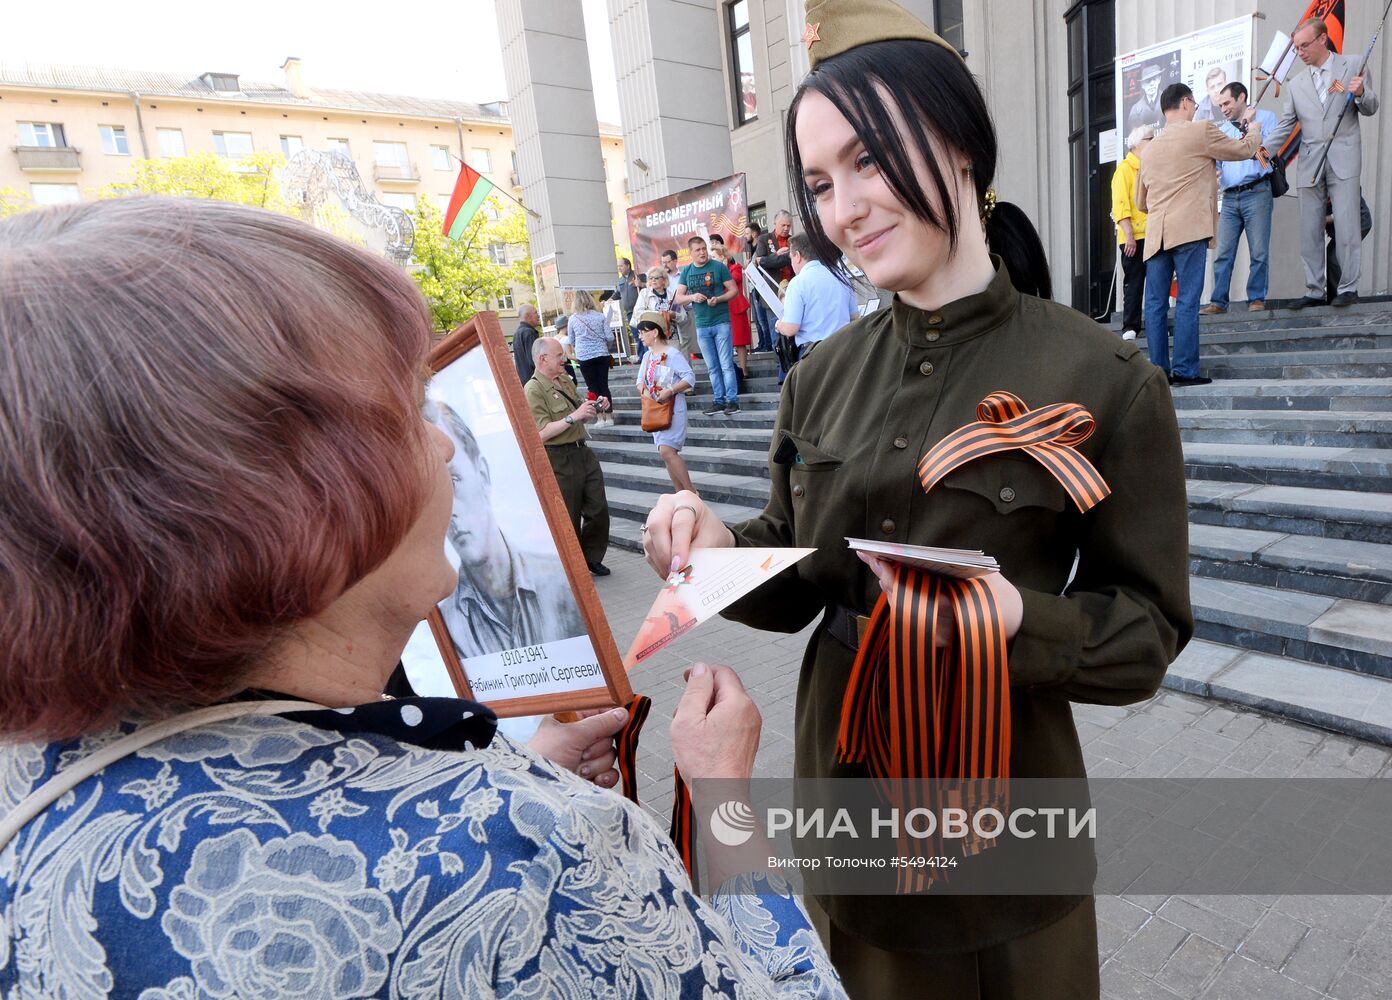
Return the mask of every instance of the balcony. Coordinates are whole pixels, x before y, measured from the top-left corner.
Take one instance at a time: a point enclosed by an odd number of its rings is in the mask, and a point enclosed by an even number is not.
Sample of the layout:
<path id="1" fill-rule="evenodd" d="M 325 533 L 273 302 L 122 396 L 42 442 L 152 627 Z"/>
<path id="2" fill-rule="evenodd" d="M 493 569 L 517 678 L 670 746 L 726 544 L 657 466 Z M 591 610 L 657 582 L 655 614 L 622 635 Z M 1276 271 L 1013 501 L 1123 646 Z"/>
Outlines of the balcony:
<path id="1" fill-rule="evenodd" d="M 421 177 L 414 164 L 394 165 L 375 163 L 373 172 L 374 180 L 378 182 L 411 184 L 420 183 Z"/>
<path id="2" fill-rule="evenodd" d="M 515 189 L 520 189 L 520 179 L 516 170 L 510 172 L 509 177 L 511 186 Z"/>
<path id="3" fill-rule="evenodd" d="M 20 169 L 25 171 L 55 173 L 81 172 L 80 151 L 77 147 L 64 146 L 54 147 L 32 146 L 16 146 L 12 148 L 17 155 Z"/>

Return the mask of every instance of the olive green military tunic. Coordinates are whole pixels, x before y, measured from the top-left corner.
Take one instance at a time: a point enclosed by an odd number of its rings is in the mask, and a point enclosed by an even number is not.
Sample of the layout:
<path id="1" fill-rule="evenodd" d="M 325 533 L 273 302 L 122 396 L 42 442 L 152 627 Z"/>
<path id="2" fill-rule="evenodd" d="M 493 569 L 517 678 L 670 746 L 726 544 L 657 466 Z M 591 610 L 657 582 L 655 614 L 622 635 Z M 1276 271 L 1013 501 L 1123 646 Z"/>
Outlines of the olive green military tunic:
<path id="1" fill-rule="evenodd" d="M 601 564 L 609 543 L 610 518 L 602 473 L 597 456 L 586 446 L 587 432 L 584 424 L 578 421 L 544 445 L 586 562 L 590 564 Z M 572 413 L 580 404 L 580 394 L 573 379 L 563 373 L 554 382 L 537 372 L 526 382 L 524 390 L 534 422 L 539 429 Z"/>
<path id="2" fill-rule="evenodd" d="M 847 548 L 844 536 L 985 550 L 1023 597 L 1023 622 L 1008 651 L 1011 685 L 1011 777 L 1081 777 L 1086 773 L 1069 702 L 1125 704 L 1149 698 L 1193 629 L 1188 583 L 1187 504 L 1179 434 L 1166 377 L 1136 349 L 1067 307 L 1016 293 L 997 258 L 997 275 L 987 290 L 928 313 L 901 303 L 849 324 L 793 369 L 784 387 L 770 457 L 771 496 L 763 515 L 733 528 L 738 545 L 815 547 L 817 552 L 728 610 L 726 616 L 761 629 L 796 633 L 824 610 L 841 606 L 868 615 L 879 594 L 878 582 Z M 1084 515 L 1078 512 L 1051 473 L 1021 450 L 973 460 L 925 494 L 915 471 L 921 456 L 948 433 L 976 419 L 976 404 L 997 389 L 1013 392 L 1032 408 L 1060 402 L 1079 402 L 1096 417 L 1096 432 L 1077 448 L 1103 475 L 1113 494 Z M 819 899 L 838 928 L 885 950 L 941 954 L 983 949 L 1044 927 L 1074 910 L 1081 896 L 840 896 Z M 809 643 L 802 665 L 796 704 L 796 770 L 799 778 L 864 776 L 864 768 L 835 760 L 841 706 L 855 652 L 828 632 L 825 618 Z"/>

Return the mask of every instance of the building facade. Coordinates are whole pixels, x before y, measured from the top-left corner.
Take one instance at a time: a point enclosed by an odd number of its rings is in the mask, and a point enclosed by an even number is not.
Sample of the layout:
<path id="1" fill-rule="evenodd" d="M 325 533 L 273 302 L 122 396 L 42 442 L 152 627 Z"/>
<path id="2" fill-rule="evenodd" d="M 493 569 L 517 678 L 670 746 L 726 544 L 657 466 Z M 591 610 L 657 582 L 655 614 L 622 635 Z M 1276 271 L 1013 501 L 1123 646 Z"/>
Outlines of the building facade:
<path id="1" fill-rule="evenodd" d="M 1270 0 L 1259 8 L 1254 0 L 1213 0 L 1165 4 L 1134 0 L 898 0 L 957 46 L 983 87 L 997 127 L 1001 147 L 995 184 L 1001 198 L 1019 204 L 1036 223 L 1050 257 L 1056 298 L 1094 316 L 1116 307 L 1117 246 L 1110 211 L 1111 162 L 1101 162 L 1101 138 L 1112 128 L 1124 133 L 1115 120 L 1115 58 L 1122 54 L 1244 16 L 1255 17 L 1254 61 L 1261 59 L 1277 30 L 1291 33 L 1307 6 L 1307 0 Z M 801 0 L 721 0 L 710 5 L 714 31 L 720 43 L 733 169 L 747 174 L 749 199 L 755 215 L 793 205 L 783 149 L 787 110 L 808 64 L 802 38 L 805 22 Z M 1363 191 L 1375 220 L 1387 219 L 1392 202 L 1392 134 L 1386 109 L 1363 121 Z M 1304 293 L 1295 191 L 1276 204 L 1271 241 L 1271 298 L 1296 298 Z M 1363 247 L 1361 294 L 1392 295 L 1392 231 L 1377 220 Z M 1348 4 L 1345 53 L 1361 55 L 1378 23 L 1380 4 Z M 1370 71 L 1380 93 L 1387 88 L 1392 59 L 1384 42 L 1374 51 Z M 1240 248 L 1232 285 L 1240 300 L 1248 254 Z M 1259 106 L 1278 112 L 1282 109 L 1273 86 Z"/>
<path id="2" fill-rule="evenodd" d="M 463 159 L 505 192 L 521 198 L 511 120 L 506 102 L 483 104 L 310 87 L 298 58 L 283 63 L 283 79 L 274 83 L 254 82 L 231 73 L 188 74 L 0 62 L 0 133 L 11 139 L 0 151 L 0 190 L 11 189 L 42 204 L 89 199 L 105 186 L 131 179 L 136 161 L 208 152 L 234 159 L 259 151 L 289 156 L 303 148 L 342 151 L 351 156 L 366 186 L 383 204 L 412 209 L 419 195 L 434 198 L 442 209 L 449 199 Z M 599 124 L 598 132 L 614 242 L 626 244 L 627 186 L 622 132 L 616 126 Z M 534 296 L 528 285 L 492 305 L 506 315 Z M 524 251 L 518 248 L 500 248 L 505 259 Z"/>

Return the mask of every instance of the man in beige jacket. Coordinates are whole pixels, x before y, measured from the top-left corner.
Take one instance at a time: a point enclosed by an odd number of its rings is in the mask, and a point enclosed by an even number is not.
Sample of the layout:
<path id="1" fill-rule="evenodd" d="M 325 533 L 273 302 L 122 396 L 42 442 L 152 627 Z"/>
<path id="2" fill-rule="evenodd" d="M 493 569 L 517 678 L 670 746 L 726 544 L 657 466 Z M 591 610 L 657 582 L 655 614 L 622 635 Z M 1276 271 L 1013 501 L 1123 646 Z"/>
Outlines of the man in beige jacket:
<path id="1" fill-rule="evenodd" d="M 1255 108 L 1249 108 L 1236 125 L 1246 133 L 1240 140 L 1227 137 L 1213 121 L 1193 121 L 1198 106 L 1188 85 L 1174 83 L 1160 95 L 1166 125 L 1143 156 L 1137 180 L 1137 208 L 1147 212 L 1145 322 L 1150 361 L 1166 371 L 1173 386 L 1207 385 L 1212 379 L 1200 376 L 1198 312 L 1206 270 L 1207 249 L 1212 246 L 1217 228 L 1217 160 L 1237 161 L 1254 157 L 1261 145 L 1261 128 L 1253 123 Z M 1174 324 L 1174 363 L 1171 369 L 1166 313 L 1172 277 L 1179 282 Z"/>

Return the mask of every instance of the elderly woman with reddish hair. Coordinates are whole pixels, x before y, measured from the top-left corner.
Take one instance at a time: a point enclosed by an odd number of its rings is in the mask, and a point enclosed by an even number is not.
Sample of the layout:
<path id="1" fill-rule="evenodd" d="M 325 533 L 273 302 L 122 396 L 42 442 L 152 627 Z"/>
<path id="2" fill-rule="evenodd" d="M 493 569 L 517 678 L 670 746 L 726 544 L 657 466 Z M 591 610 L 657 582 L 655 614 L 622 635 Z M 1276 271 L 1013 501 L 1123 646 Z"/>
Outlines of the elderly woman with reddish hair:
<path id="1" fill-rule="evenodd" d="M 455 585 L 443 542 L 451 511 L 450 440 L 422 417 L 422 374 L 432 332 L 428 312 L 410 280 L 390 264 L 289 218 L 214 202 L 133 199 L 51 208 L 0 222 L 0 851 L 0 995 L 58 997 L 357 997 L 842 995 L 836 977 L 787 886 L 743 876 L 707 902 L 696 896 L 671 844 L 648 815 L 612 790 L 569 773 L 579 762 L 610 776 L 617 712 L 542 728 L 529 748 L 508 741 L 485 706 L 452 698 L 382 699 L 383 686 L 413 628 Z M 685 778 L 748 778 L 758 740 L 759 714 L 729 668 L 696 666 L 673 721 L 674 756 Z"/>

